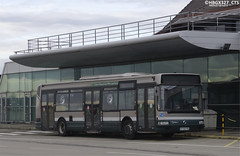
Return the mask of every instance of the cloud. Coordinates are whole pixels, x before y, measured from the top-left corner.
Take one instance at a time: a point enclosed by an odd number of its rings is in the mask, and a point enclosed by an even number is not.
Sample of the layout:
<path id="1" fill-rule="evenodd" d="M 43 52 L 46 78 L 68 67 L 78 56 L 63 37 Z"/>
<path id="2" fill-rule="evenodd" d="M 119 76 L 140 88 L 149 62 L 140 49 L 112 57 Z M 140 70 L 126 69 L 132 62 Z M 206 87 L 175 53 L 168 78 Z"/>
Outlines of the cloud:
<path id="1" fill-rule="evenodd" d="M 0 59 L 0 76 L 2 74 L 5 62 L 9 62 L 11 60 L 7 59 Z"/>
<path id="2" fill-rule="evenodd" d="M 120 0 L 90 0 L 86 1 L 70 0 L 43 0 L 39 1 L 33 0 L 0 0 L 0 35 L 2 39 L 0 42 L 0 58 L 8 58 L 8 56 L 13 54 L 14 51 L 18 50 L 27 49 L 27 40 L 34 38 L 53 35 L 78 31 L 113 25 L 136 21 L 168 15 L 169 14 L 177 13 L 191 0 L 173 0 L 169 1 L 161 0 Z"/>

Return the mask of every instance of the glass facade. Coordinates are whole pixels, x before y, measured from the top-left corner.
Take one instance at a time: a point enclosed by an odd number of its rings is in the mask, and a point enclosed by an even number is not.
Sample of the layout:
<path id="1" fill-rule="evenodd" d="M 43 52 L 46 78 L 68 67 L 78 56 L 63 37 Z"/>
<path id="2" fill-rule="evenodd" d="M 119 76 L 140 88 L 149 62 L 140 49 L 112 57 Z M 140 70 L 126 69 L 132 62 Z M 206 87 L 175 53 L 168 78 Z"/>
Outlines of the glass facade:
<path id="1" fill-rule="evenodd" d="M 28 122 L 35 121 L 35 117 L 36 95 L 37 87 L 42 84 L 49 83 L 55 83 L 63 81 L 74 81 L 74 71 L 73 67 L 68 69 L 46 70 L 38 71 L 24 72 L 4 74 L 2 77 L 0 87 L 0 122 Z"/>
<path id="2" fill-rule="evenodd" d="M 206 57 L 201 57 L 203 58 L 198 58 L 188 59 L 184 60 L 184 72 L 187 73 L 196 73 L 200 74 L 201 78 L 202 83 L 203 82 L 207 82 L 208 78 L 208 58 Z"/>
<path id="3" fill-rule="evenodd" d="M 240 119 L 236 117 L 239 113 L 239 102 L 240 104 L 239 98 L 240 56 L 239 52 L 226 54 L 200 57 L 196 58 L 191 58 L 163 61 L 149 61 L 138 63 L 134 63 L 122 65 L 115 65 L 81 68 L 76 67 L 72 68 L 58 69 L 31 71 L 15 73 L 11 73 L 3 74 L 2 77 L 0 87 L 0 116 L 1 122 L 10 122 L 34 121 L 35 119 L 36 92 L 39 85 L 47 83 L 52 83 L 77 80 L 81 77 L 88 76 L 112 74 L 119 74 L 129 72 L 156 73 L 168 73 L 172 72 L 181 73 L 196 73 L 201 75 L 201 79 L 203 83 L 203 91 L 207 94 L 206 98 L 207 104 L 205 104 L 205 108 L 207 107 L 215 110 L 220 113 L 226 113 L 227 115 L 234 123 L 229 123 L 230 125 L 239 124 Z M 107 96 L 107 94 L 103 96 Z"/>
<path id="4" fill-rule="evenodd" d="M 238 54 L 229 54 L 227 55 L 223 55 L 213 56 L 209 57 L 209 68 L 208 72 L 209 72 L 208 78 L 208 82 L 214 82 L 227 81 L 231 81 L 235 79 L 238 79 L 239 72 L 238 67 Z"/>

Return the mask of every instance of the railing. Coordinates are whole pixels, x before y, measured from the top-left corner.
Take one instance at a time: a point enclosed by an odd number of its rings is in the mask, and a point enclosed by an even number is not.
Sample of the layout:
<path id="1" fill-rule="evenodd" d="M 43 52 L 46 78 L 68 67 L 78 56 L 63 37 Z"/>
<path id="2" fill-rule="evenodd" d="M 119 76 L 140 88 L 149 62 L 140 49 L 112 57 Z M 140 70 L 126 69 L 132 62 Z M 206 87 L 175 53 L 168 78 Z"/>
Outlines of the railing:
<path id="1" fill-rule="evenodd" d="M 165 33 L 176 31 L 187 30 L 192 30 L 215 31 L 239 31 L 240 24 L 236 24 L 239 19 L 239 15 L 235 17 L 223 17 L 213 13 L 207 16 L 202 13 L 196 12 L 184 13 L 167 16 L 151 19 L 129 23 L 100 28 L 81 31 L 69 33 L 50 36 L 32 39 L 28 40 L 28 50 L 16 51 L 15 54 L 24 53 L 37 52 L 42 51 L 73 47 L 80 46 L 102 43 L 124 40 L 143 37 L 146 36 L 151 36 L 156 34 Z M 206 18 L 210 16 L 212 18 Z"/>

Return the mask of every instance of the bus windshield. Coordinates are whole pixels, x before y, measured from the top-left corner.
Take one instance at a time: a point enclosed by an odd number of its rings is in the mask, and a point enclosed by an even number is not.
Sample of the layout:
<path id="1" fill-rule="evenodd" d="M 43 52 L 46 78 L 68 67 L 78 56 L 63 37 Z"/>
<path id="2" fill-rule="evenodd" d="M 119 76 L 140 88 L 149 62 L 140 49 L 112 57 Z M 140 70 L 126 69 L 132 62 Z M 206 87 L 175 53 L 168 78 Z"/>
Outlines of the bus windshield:
<path id="1" fill-rule="evenodd" d="M 201 110 L 201 87 L 199 86 L 185 86 L 167 85 L 162 85 L 164 86 L 160 86 L 160 101 L 159 108 L 162 110 L 168 111 L 169 113 L 172 112 L 200 112 Z"/>

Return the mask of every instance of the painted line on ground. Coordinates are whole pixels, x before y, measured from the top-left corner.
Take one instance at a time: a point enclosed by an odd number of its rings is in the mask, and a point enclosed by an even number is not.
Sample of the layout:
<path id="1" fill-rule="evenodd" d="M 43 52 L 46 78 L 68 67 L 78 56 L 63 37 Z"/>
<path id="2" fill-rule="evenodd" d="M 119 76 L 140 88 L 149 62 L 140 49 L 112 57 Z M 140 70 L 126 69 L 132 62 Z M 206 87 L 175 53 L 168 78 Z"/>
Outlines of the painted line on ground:
<path id="1" fill-rule="evenodd" d="M 31 134 L 29 135 L 33 134 L 37 134 L 36 133 L 26 132 L 11 132 L 14 134 Z"/>
<path id="2" fill-rule="evenodd" d="M 13 136 L 21 135 L 20 134 L 8 133 L 0 133 L 0 135 L 4 135 Z"/>
<path id="3" fill-rule="evenodd" d="M 150 154 L 136 153 L 130 153 L 116 152 L 105 152 L 108 154 L 115 154 L 120 155 L 118 154 L 123 155 L 137 155 L 141 156 L 139 155 L 144 156 L 167 156 L 165 155 L 160 155 L 152 154 L 148 153 Z"/>
<path id="4" fill-rule="evenodd" d="M 240 140 L 235 140 L 230 143 L 224 146 L 224 147 L 228 147 L 239 141 Z"/>
<path id="5" fill-rule="evenodd" d="M 147 142 L 143 143 L 139 142 L 126 142 L 129 143 L 140 144 L 155 145 L 161 145 L 176 146 L 182 146 L 197 147 L 201 147 L 216 148 L 223 148 L 226 146 L 220 146 L 208 145 L 194 144 L 185 144 L 171 143 L 163 143 Z M 233 148 L 240 149 L 240 147 L 227 147 L 229 148 Z"/>
<path id="6" fill-rule="evenodd" d="M 28 131 L 26 132 L 35 133 L 44 133 L 49 134 L 47 133 L 51 134 L 49 133 L 55 133 L 52 131 Z"/>

